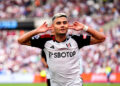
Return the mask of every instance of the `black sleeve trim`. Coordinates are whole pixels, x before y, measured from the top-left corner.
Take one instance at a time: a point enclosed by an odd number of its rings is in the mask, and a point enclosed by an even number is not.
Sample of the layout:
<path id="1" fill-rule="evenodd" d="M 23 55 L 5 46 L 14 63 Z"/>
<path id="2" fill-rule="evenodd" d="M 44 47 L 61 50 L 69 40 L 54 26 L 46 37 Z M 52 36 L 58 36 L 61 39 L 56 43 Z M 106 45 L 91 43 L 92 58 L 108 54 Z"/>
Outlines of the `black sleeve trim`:
<path id="1" fill-rule="evenodd" d="M 48 34 L 44 34 L 46 35 L 40 35 L 42 36 L 38 35 L 34 36 L 30 39 L 31 45 L 31 46 L 44 49 L 44 44 L 45 46 L 46 41 L 51 40 L 52 40 L 52 36 Z"/>
<path id="2" fill-rule="evenodd" d="M 72 37 L 77 43 L 79 48 L 82 48 L 84 46 L 90 45 L 90 36 L 86 35 L 82 35 L 78 36 L 74 35 Z"/>

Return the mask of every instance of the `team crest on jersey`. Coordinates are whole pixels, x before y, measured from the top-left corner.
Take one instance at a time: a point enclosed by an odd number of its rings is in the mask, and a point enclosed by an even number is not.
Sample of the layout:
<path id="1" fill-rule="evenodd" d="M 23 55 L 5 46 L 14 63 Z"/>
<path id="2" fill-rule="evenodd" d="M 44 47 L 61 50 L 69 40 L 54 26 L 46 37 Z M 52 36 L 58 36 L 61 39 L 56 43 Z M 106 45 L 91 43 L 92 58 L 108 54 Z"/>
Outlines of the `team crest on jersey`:
<path id="1" fill-rule="evenodd" d="M 53 44 L 50 48 L 54 49 L 54 48 Z"/>
<path id="2" fill-rule="evenodd" d="M 71 47 L 71 44 L 69 43 L 65 45 L 69 48 Z"/>

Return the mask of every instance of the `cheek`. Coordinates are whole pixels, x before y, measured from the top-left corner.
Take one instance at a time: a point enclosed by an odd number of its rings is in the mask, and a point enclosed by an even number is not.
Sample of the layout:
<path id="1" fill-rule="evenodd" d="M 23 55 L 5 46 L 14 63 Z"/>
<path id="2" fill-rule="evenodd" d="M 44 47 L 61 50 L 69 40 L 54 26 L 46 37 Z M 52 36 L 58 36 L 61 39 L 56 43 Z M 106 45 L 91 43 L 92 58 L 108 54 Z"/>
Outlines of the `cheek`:
<path id="1" fill-rule="evenodd" d="M 60 26 L 56 25 L 54 28 L 56 31 L 59 30 Z"/>
<path id="2" fill-rule="evenodd" d="M 68 28 L 68 24 L 65 24 L 64 27 Z"/>
<path id="3" fill-rule="evenodd" d="M 58 30 L 58 28 L 56 27 L 54 27 L 54 32 L 57 32 Z"/>

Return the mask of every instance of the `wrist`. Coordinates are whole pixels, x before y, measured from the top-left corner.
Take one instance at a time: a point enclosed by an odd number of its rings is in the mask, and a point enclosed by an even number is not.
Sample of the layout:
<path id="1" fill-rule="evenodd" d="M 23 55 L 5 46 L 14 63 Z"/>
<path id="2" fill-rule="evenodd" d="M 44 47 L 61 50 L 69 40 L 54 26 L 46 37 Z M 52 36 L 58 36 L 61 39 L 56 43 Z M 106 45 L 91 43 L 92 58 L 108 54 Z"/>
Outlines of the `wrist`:
<path id="1" fill-rule="evenodd" d="M 86 31 L 88 30 L 88 26 L 86 25 L 85 24 L 83 30 Z"/>

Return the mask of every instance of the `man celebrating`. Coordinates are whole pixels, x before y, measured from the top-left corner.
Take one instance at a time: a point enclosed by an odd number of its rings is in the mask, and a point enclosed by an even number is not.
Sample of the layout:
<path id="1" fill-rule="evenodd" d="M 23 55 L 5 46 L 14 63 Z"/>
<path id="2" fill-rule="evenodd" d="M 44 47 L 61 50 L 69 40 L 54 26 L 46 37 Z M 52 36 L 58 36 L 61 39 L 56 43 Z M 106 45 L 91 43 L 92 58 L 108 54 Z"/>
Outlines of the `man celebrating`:
<path id="1" fill-rule="evenodd" d="M 79 57 L 79 49 L 83 47 L 84 46 L 99 43 L 103 42 L 105 39 L 105 35 L 93 29 L 92 28 L 78 22 L 74 22 L 73 25 L 69 25 L 67 17 L 68 16 L 64 13 L 58 13 L 54 15 L 52 19 L 52 27 L 47 27 L 46 21 L 43 25 L 42 25 L 34 30 L 31 31 L 25 34 L 18 39 L 18 41 L 20 44 L 27 45 L 40 48 L 43 49 L 46 55 L 47 61 L 48 66 L 51 73 L 51 86 L 82 86 L 82 81 L 80 77 Z M 66 35 L 69 27 L 69 29 L 71 29 L 78 30 L 76 31 L 83 30 L 89 33 L 92 36 L 85 35 L 87 36 L 81 35 L 78 36 L 74 35 L 70 35 L 72 36 Z M 52 29 L 54 30 L 54 36 L 48 35 L 39 35 L 37 34 L 43 33 L 51 29 Z"/>

